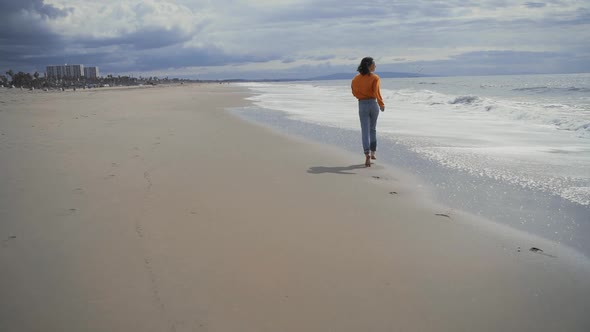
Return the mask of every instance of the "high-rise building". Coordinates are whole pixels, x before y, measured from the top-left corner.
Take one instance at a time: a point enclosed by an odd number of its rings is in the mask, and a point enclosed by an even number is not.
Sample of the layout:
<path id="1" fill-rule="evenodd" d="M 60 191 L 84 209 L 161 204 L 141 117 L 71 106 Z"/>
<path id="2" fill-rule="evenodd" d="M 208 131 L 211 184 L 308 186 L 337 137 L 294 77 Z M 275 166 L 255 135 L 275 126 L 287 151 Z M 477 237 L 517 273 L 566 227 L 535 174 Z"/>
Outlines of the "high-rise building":
<path id="1" fill-rule="evenodd" d="M 98 67 L 84 67 L 84 76 L 87 78 L 94 79 L 92 78 L 97 78 L 100 76 Z"/>
<path id="2" fill-rule="evenodd" d="M 59 79 L 64 78 L 79 78 L 84 76 L 85 72 L 84 65 L 61 65 L 57 66 L 46 66 L 47 74 L 47 78 L 55 78 Z"/>

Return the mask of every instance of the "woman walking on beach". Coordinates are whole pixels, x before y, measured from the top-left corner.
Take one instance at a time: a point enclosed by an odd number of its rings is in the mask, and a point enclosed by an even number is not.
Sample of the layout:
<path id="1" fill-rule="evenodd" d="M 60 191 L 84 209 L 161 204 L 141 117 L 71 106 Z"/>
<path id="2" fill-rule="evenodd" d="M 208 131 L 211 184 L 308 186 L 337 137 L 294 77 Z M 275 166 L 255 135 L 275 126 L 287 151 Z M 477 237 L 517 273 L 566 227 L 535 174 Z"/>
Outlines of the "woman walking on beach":
<path id="1" fill-rule="evenodd" d="M 358 99 L 359 111 L 359 115 L 361 127 L 362 143 L 365 156 L 365 167 L 371 167 L 371 159 L 376 159 L 375 153 L 377 144 L 376 135 L 376 126 L 379 110 L 384 111 L 385 107 L 380 92 L 380 80 L 379 76 L 373 73 L 376 67 L 374 60 L 370 57 L 364 57 L 357 69 L 359 73 L 353 79 L 351 85 L 353 95 Z"/>

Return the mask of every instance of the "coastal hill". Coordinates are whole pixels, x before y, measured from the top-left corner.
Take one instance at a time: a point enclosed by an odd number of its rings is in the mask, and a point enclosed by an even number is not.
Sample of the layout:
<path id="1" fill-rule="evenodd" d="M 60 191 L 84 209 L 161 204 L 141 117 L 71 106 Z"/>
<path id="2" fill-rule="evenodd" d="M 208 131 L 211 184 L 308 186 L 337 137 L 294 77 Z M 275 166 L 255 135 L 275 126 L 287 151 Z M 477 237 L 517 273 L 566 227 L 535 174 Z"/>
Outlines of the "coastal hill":
<path id="1" fill-rule="evenodd" d="M 380 78 L 402 78 L 425 77 L 434 76 L 432 75 L 427 75 L 416 73 L 392 72 L 376 72 Z M 352 79 L 356 75 L 356 71 L 355 73 L 339 73 L 311 78 L 308 80 L 339 80 Z"/>
<path id="2" fill-rule="evenodd" d="M 230 79 L 222 80 L 222 82 L 282 82 L 305 81 L 311 81 L 334 80 L 351 80 L 356 74 L 356 72 L 352 73 L 339 73 L 309 78 L 300 79 L 288 78 L 266 79 Z M 415 73 L 393 72 L 378 72 L 379 78 L 403 78 L 426 77 L 432 77 L 436 75 L 430 75 Z"/>

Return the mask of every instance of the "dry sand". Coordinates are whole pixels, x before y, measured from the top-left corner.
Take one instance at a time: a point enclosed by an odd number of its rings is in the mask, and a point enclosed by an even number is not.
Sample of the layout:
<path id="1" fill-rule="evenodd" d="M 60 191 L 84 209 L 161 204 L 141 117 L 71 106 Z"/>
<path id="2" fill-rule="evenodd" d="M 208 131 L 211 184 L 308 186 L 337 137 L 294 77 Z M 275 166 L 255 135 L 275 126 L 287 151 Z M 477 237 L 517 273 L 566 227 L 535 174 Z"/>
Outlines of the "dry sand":
<path id="1" fill-rule="evenodd" d="M 55 92 L 1 90 L 0 99 L 0 332 L 34 331 L 298 331 L 590 331 L 590 277 L 587 261 L 555 245 L 500 229 L 461 212 L 449 211 L 428 200 L 427 194 L 400 172 L 377 165 L 368 169 L 362 168 L 363 156 L 281 135 L 233 116 L 223 109 L 244 104 L 248 92 L 238 87 L 210 85 Z M 531 246 L 544 249 L 543 253 L 530 251 Z"/>

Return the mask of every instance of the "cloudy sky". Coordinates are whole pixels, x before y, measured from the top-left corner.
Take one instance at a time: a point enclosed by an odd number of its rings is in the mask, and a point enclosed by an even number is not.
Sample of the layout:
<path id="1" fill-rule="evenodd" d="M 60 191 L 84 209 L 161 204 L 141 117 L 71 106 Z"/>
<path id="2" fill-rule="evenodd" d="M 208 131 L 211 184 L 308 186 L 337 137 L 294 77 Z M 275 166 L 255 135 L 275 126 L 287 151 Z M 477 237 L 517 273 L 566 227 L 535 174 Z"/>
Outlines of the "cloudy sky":
<path id="1" fill-rule="evenodd" d="M 340 72 L 353 72 L 362 57 L 373 56 L 377 61 L 377 71 L 409 72 L 442 75 L 464 75 L 590 72 L 590 0 L 551 0 L 539 2 L 508 0 L 448 0 L 444 1 L 352 0 L 13 0 L 0 0 L 0 70 L 44 71 L 46 65 L 69 63 L 99 66 L 101 73 L 166 76 L 211 79 L 240 78 L 304 78 Z"/>

